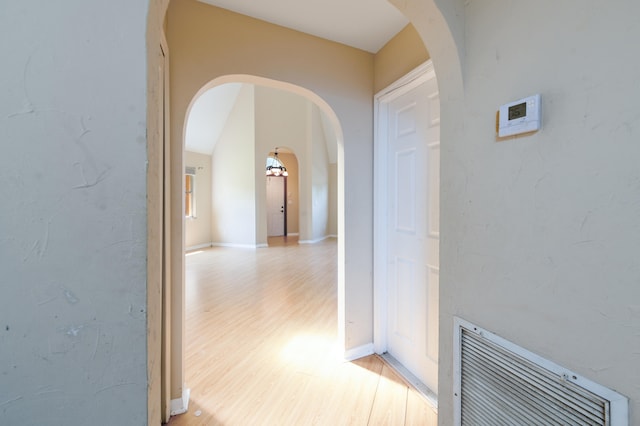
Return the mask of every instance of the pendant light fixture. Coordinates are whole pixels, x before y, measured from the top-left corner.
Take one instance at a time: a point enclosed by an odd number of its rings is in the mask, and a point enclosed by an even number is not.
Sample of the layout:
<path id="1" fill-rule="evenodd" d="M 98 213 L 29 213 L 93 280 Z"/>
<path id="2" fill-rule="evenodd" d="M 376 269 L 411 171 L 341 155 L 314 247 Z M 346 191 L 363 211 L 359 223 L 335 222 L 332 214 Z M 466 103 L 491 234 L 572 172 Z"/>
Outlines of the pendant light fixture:
<path id="1" fill-rule="evenodd" d="M 283 176 L 288 176 L 287 170 L 283 163 L 278 157 L 278 148 L 276 147 L 273 155 L 268 155 L 266 162 L 266 176 L 276 176 L 274 177 Z"/>

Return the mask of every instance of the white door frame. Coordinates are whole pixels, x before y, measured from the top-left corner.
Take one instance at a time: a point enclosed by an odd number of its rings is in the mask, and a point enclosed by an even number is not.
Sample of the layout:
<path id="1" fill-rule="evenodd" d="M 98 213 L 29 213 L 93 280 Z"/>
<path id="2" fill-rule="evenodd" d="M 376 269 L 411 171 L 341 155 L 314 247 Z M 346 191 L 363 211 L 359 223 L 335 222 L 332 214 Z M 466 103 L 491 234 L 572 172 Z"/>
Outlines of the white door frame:
<path id="1" fill-rule="evenodd" d="M 435 71 L 431 59 L 376 94 L 374 100 L 374 239 L 374 259 L 374 307 L 374 351 L 379 355 L 387 351 L 387 257 L 387 231 L 388 227 L 387 212 L 388 199 L 387 180 L 388 114 L 388 106 L 391 101 L 435 77 Z"/>

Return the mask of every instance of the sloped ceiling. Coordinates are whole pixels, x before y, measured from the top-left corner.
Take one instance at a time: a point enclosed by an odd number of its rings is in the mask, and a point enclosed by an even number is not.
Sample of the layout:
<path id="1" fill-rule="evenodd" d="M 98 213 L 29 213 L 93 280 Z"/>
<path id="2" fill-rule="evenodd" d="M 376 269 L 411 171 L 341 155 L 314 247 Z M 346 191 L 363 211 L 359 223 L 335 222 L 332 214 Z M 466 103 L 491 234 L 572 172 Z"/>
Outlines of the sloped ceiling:
<path id="1" fill-rule="evenodd" d="M 203 93 L 193 104 L 188 116 L 185 140 L 185 150 L 203 154 L 212 155 L 216 144 L 222 133 L 235 104 L 239 92 L 244 84 L 240 83 L 226 83 L 210 89 Z M 335 131 L 325 114 L 321 113 L 321 121 L 327 147 L 329 163 L 337 163 L 337 141 Z M 285 149 L 280 152 L 290 152 Z"/>
<path id="2" fill-rule="evenodd" d="M 227 0 L 199 0 L 199 1 L 289 28 L 361 49 L 375 54 L 388 41 L 403 28 L 408 24 L 408 20 L 396 9 L 385 0 Z"/>
<path id="3" fill-rule="evenodd" d="M 211 155 L 215 145 L 221 134 L 231 111 L 234 105 L 242 84 L 240 83 L 228 83 L 210 89 L 204 93 L 196 100 L 191 109 L 188 116 L 185 138 L 185 150 L 203 154 Z"/>

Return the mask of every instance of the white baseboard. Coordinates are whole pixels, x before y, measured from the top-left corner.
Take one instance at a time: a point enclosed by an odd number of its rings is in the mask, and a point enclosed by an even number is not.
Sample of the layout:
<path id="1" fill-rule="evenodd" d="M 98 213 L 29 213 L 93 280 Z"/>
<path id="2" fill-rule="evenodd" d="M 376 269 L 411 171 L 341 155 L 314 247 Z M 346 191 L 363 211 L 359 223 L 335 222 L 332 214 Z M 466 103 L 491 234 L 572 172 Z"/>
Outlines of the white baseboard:
<path id="1" fill-rule="evenodd" d="M 183 389 L 182 397 L 175 399 L 171 400 L 170 405 L 170 415 L 172 416 L 182 414 L 188 411 L 189 400 L 190 394 L 190 389 Z"/>
<path id="2" fill-rule="evenodd" d="M 266 244 L 257 244 L 253 245 L 249 244 L 245 244 L 225 243 L 211 243 L 212 248 L 213 247 L 217 247 L 236 248 L 255 249 L 268 247 L 268 245 Z"/>
<path id="3" fill-rule="evenodd" d="M 346 350 L 343 355 L 343 359 L 346 361 L 350 361 L 374 354 L 374 347 L 373 343 L 369 343 L 358 347 Z"/>
<path id="4" fill-rule="evenodd" d="M 298 243 L 301 244 L 314 244 L 325 240 L 329 238 L 333 238 L 335 236 L 329 235 L 327 235 L 323 237 L 318 239 L 312 240 L 299 240 Z"/>
<path id="5" fill-rule="evenodd" d="M 203 244 L 187 247 L 185 249 L 186 252 L 203 249 L 212 247 L 213 244 L 210 241 L 209 243 Z"/>
<path id="6" fill-rule="evenodd" d="M 299 236 L 299 233 L 287 233 L 287 236 Z"/>
<path id="7" fill-rule="evenodd" d="M 384 353 L 379 356 L 386 362 L 401 376 L 407 381 L 430 403 L 432 407 L 437 413 L 438 405 L 438 401 L 437 394 L 420 381 L 419 379 L 391 355 L 387 353 Z"/>

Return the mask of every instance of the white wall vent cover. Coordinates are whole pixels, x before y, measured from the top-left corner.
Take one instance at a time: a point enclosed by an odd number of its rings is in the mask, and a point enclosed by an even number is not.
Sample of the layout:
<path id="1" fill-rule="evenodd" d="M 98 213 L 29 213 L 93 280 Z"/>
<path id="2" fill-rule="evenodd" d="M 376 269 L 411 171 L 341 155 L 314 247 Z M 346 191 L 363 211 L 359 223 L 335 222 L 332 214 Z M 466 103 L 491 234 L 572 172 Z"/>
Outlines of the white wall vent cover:
<path id="1" fill-rule="evenodd" d="M 454 415 L 455 425 L 484 426 L 509 425 L 595 425 L 628 426 L 628 401 L 626 397 L 563 368 L 493 334 L 459 318 L 454 318 L 454 396 L 455 404 Z"/>

